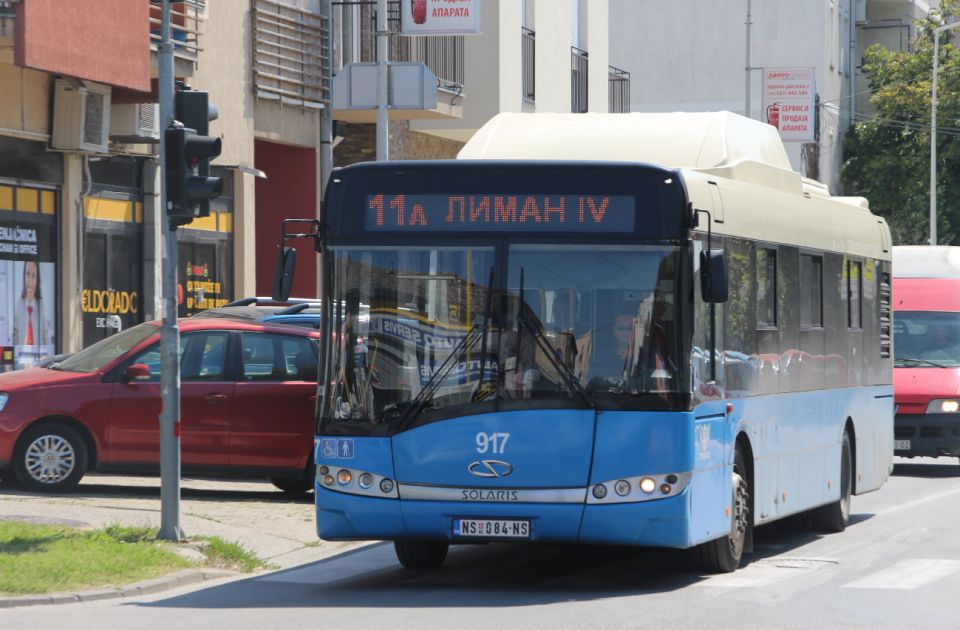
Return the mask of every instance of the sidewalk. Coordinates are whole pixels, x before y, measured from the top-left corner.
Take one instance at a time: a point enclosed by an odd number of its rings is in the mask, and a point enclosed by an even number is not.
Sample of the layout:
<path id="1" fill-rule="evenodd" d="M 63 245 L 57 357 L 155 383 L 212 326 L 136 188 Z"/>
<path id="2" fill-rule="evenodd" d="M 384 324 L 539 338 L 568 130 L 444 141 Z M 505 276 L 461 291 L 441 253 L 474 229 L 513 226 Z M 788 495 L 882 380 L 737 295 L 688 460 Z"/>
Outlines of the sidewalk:
<path id="1" fill-rule="evenodd" d="M 184 479 L 181 484 L 180 526 L 186 538 L 194 536 L 217 536 L 228 542 L 239 543 L 275 568 L 286 568 L 313 562 L 367 543 L 331 543 L 320 541 L 316 534 L 313 495 L 293 497 L 284 494 L 265 481 L 231 481 Z M 17 520 L 95 529 L 112 524 L 160 527 L 160 478 L 91 475 L 84 478 L 77 490 L 69 495 L 45 495 L 28 493 L 17 487 L 8 485 L 0 487 L 0 520 Z M 119 589 L 102 589 L 91 592 L 24 598 L 18 604 L 0 599 L 0 605 L 29 605 L 39 603 L 64 603 L 142 594 L 234 574 L 199 568 Z"/>

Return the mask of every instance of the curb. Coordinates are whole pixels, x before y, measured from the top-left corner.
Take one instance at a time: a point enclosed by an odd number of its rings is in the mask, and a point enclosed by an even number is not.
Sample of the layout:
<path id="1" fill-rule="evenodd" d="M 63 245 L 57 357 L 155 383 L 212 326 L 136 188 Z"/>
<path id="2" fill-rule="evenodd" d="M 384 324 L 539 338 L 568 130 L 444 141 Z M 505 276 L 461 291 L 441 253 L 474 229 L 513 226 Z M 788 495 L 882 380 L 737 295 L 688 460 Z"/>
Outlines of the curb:
<path id="1" fill-rule="evenodd" d="M 49 604 L 62 604 L 93 601 L 126 597 L 133 597 L 157 593 L 176 587 L 199 583 L 204 581 L 237 575 L 235 572 L 223 570 L 207 570 L 189 569 L 162 577 L 136 583 L 132 585 L 119 588 L 98 589 L 73 593 L 62 593 L 47 595 L 36 595 L 13 597 L 0 597 L 0 608 Z"/>

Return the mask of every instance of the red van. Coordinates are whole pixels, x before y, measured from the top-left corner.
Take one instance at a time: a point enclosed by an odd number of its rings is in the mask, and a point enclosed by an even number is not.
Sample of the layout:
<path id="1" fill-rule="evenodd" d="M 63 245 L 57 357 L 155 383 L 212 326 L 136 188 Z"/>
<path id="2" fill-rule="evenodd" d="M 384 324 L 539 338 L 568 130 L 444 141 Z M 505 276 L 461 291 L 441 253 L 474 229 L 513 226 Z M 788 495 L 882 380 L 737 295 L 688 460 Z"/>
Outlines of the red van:
<path id="1" fill-rule="evenodd" d="M 180 320 L 181 390 L 181 463 L 184 473 L 216 475 L 269 477 L 282 490 L 299 493 L 313 487 L 312 445 L 317 384 L 318 331 L 301 327 L 229 318 L 188 318 Z M 161 408 L 160 381 L 159 322 L 149 322 L 127 329 L 51 365 L 0 374 L 0 474 L 9 470 L 26 489 L 45 492 L 64 492 L 74 488 L 87 470 L 122 472 L 155 472 L 159 470 L 159 416 Z"/>
<path id="2" fill-rule="evenodd" d="M 899 246 L 893 248 L 893 287 L 894 335 L 895 455 L 905 457 L 960 457 L 960 247 L 932 246 Z"/>

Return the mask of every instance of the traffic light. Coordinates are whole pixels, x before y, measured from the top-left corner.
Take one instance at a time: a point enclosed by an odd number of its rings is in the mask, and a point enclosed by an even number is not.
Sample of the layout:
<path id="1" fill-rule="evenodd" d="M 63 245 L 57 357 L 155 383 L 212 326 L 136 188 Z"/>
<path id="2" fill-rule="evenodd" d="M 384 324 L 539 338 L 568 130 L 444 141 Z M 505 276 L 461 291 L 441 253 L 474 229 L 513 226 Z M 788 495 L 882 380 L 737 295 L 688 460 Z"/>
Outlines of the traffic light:
<path id="1" fill-rule="evenodd" d="M 184 225 L 199 217 L 209 216 L 210 211 L 210 200 L 222 194 L 222 182 L 220 178 L 210 176 L 209 161 L 221 154 L 221 139 L 207 136 L 209 127 L 208 122 L 217 116 L 216 108 L 209 104 L 207 92 L 185 90 L 176 93 L 175 116 L 178 124 L 165 130 L 165 156 L 167 171 L 166 182 L 167 188 L 168 216 L 173 227 Z"/>

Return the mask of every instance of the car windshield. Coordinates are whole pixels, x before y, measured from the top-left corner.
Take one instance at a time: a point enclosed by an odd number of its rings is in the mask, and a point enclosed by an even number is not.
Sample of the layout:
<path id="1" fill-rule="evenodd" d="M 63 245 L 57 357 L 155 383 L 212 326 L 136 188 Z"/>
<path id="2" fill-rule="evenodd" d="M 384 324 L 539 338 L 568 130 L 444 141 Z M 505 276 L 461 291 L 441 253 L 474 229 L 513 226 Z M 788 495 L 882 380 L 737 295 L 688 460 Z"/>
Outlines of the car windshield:
<path id="1" fill-rule="evenodd" d="M 897 311 L 894 320 L 895 367 L 953 367 L 960 366 L 960 313 L 919 311 Z"/>
<path id="2" fill-rule="evenodd" d="M 330 301 L 333 305 L 324 362 L 328 376 L 321 422 L 370 423 L 374 425 L 409 422 L 422 411 L 499 400 L 536 405 L 590 406 L 596 397 L 662 399 L 685 388 L 676 358 L 675 288 L 680 249 L 672 246 L 568 245 L 511 245 L 506 276 L 497 280 L 494 247 L 331 248 L 334 264 Z"/>
<path id="3" fill-rule="evenodd" d="M 104 339 L 50 367 L 54 369 L 74 372 L 91 373 L 97 371 L 118 357 L 126 353 L 149 337 L 159 332 L 159 327 L 150 323 L 145 323 L 133 327 Z"/>

